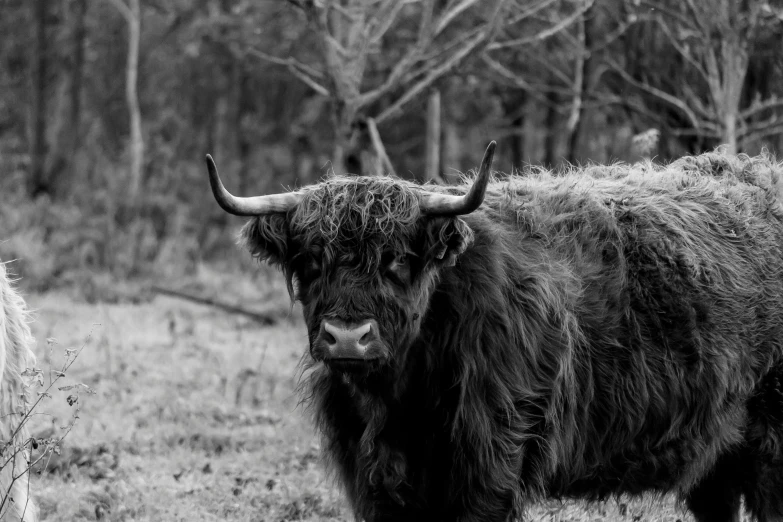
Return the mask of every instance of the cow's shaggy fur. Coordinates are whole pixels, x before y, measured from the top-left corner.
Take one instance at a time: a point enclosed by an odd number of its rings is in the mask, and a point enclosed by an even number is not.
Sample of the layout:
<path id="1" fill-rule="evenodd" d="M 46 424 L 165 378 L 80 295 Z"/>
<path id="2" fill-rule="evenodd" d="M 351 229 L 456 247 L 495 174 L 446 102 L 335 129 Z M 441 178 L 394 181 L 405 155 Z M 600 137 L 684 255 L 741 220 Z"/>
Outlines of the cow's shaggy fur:
<path id="1" fill-rule="evenodd" d="M 755 158 L 717 152 L 682 159 L 663 167 L 650 164 L 593 166 L 558 175 L 542 170 L 492 181 L 482 207 L 461 219 L 419 216 L 417 186 L 393 178 L 334 178 L 307 188 L 303 203 L 287 214 L 252 218 L 242 233 L 252 253 L 282 267 L 302 304 L 312 343 L 322 318 L 375 319 L 393 355 L 383 367 L 345 373 L 316 363 L 305 381 L 329 457 L 358 516 L 368 521 L 409 520 L 502 521 L 523 515 L 526 504 L 548 497 L 600 499 L 611 495 L 676 492 L 700 521 L 735 521 L 743 494 L 749 512 L 761 521 L 783 518 L 783 253 L 783 167 L 766 154 Z M 387 260 L 403 253 L 412 256 L 410 281 L 390 281 L 384 276 Z M 467 185 L 429 189 L 464 193 Z"/>
<path id="2" fill-rule="evenodd" d="M 0 501 L 3 505 L 0 511 L 0 520 L 32 522 L 37 519 L 36 508 L 29 495 L 29 474 L 24 472 L 28 467 L 29 453 L 24 446 L 29 436 L 27 429 L 21 424 L 26 421 L 27 407 L 24 399 L 29 395 L 22 374 L 28 368 L 34 368 L 35 356 L 31 350 L 34 342 L 28 323 L 28 312 L 23 299 L 13 287 L 4 264 L 0 261 Z"/>

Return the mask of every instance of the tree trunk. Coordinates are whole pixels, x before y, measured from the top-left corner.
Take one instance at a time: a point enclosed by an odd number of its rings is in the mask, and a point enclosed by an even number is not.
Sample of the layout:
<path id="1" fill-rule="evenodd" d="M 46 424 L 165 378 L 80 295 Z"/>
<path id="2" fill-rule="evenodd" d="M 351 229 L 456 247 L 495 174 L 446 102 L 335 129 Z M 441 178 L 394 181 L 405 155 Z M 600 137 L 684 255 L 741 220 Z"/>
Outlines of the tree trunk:
<path id="1" fill-rule="evenodd" d="M 73 12 L 66 17 L 65 25 L 71 28 L 68 66 L 55 95 L 49 100 L 50 108 L 47 112 L 50 141 L 48 159 L 45 163 L 45 171 L 50 193 L 53 199 L 61 199 L 67 197 L 72 187 L 84 181 L 79 179 L 75 163 L 77 153 L 81 146 L 80 120 L 81 116 L 81 94 L 83 82 L 84 56 L 84 45 L 86 38 L 86 30 L 85 21 L 87 0 L 75 0 Z"/>
<path id="2" fill-rule="evenodd" d="M 728 109 L 724 114 L 723 121 L 723 135 L 722 140 L 726 150 L 730 154 L 736 154 L 738 150 L 737 123 L 737 116 L 735 112 Z"/>
<path id="3" fill-rule="evenodd" d="M 249 189 L 249 160 L 251 148 L 251 143 L 246 126 L 244 122 L 247 114 L 251 112 L 253 108 L 252 104 L 251 79 L 246 67 L 243 63 L 238 63 L 236 68 L 238 88 L 238 95 L 235 125 L 235 135 L 237 142 L 237 149 L 239 165 L 239 182 L 238 186 L 240 194 L 246 194 Z"/>
<path id="4" fill-rule="evenodd" d="M 85 56 L 86 26 L 85 22 L 87 7 L 87 0 L 75 0 L 76 9 L 74 15 L 74 30 L 72 42 L 73 48 L 73 64 L 72 79 L 70 93 L 70 112 L 69 125 L 72 134 L 71 149 L 72 154 L 78 151 L 81 147 L 81 134 L 80 130 L 81 110 L 81 94 L 82 90 Z M 71 172 L 72 178 L 77 173 Z M 70 166 L 73 168 L 73 161 Z"/>
<path id="5" fill-rule="evenodd" d="M 129 0 L 128 33 L 129 40 L 126 75 L 126 96 L 130 117 L 130 161 L 129 194 L 131 201 L 135 201 L 141 188 L 143 172 L 144 150 L 141 116 L 137 91 L 141 14 L 139 0 Z"/>
<path id="6" fill-rule="evenodd" d="M 722 139 L 726 146 L 729 153 L 736 154 L 739 150 L 739 139 L 737 127 L 743 88 L 748 69 L 749 61 L 748 50 L 743 46 L 739 35 L 733 34 L 731 38 L 726 38 L 720 42 L 720 57 L 722 61 L 722 75 L 717 75 L 715 81 L 722 84 L 718 98 L 719 102 L 718 106 L 722 109 L 723 131 Z"/>
<path id="7" fill-rule="evenodd" d="M 442 153 L 443 163 L 446 167 L 443 173 L 443 178 L 446 183 L 453 183 L 457 181 L 458 177 L 454 169 L 459 169 L 462 158 L 462 142 L 457 124 L 446 115 L 443 119 L 442 125 L 443 145 L 443 149 Z"/>
<path id="8" fill-rule="evenodd" d="M 557 126 L 558 120 L 557 109 L 559 101 L 557 94 L 551 91 L 546 94 L 547 103 L 545 120 L 544 155 L 543 163 L 547 168 L 551 168 L 556 164 L 557 148 Z"/>
<path id="9" fill-rule="evenodd" d="M 503 144 L 503 150 L 509 151 L 512 168 L 519 169 L 525 160 L 525 117 L 529 110 L 527 93 L 522 88 L 511 92 L 508 96 L 504 98 L 503 105 L 504 116 L 508 122 L 509 130 L 508 135 Z"/>
<path id="10" fill-rule="evenodd" d="M 441 99 L 439 90 L 432 90 L 428 98 L 427 113 L 426 136 L 425 182 L 430 181 L 439 182 L 441 178 L 440 173 L 441 123 Z"/>
<path id="11" fill-rule="evenodd" d="M 32 117 L 33 121 L 31 145 L 31 171 L 28 180 L 28 193 L 33 197 L 50 192 L 50 187 L 46 178 L 45 163 L 47 149 L 46 142 L 46 94 L 48 55 L 46 30 L 47 0 L 36 0 L 34 5 L 35 37 L 36 42 L 34 63 Z"/>
<path id="12" fill-rule="evenodd" d="M 580 47 L 576 60 L 574 82 L 574 90 L 571 110 L 567 124 L 567 149 L 566 158 L 569 163 L 573 164 L 577 163 L 577 150 L 579 142 L 581 129 L 583 125 L 584 99 L 588 89 L 588 81 L 591 67 L 590 66 L 591 30 L 588 18 L 591 14 L 592 8 L 589 8 L 580 18 L 577 24 L 578 39 Z"/>
<path id="13" fill-rule="evenodd" d="M 216 86 L 216 97 L 214 105 L 214 154 L 228 170 L 234 170 L 234 156 L 232 146 L 236 141 L 232 135 L 234 131 L 232 112 L 238 109 L 236 84 L 235 80 L 237 76 L 237 61 L 226 44 L 222 43 L 229 39 L 227 27 L 219 27 L 219 38 L 214 47 L 214 57 L 218 60 L 217 72 L 215 76 Z M 214 17 L 230 17 L 231 4 L 225 0 L 216 1 Z"/>
<path id="14" fill-rule="evenodd" d="M 366 175 L 377 175 L 376 169 L 379 164 L 377 157 L 371 152 L 372 144 L 366 124 L 352 105 L 336 98 L 332 100 L 333 106 L 332 114 L 333 126 L 335 133 L 335 144 L 333 156 L 333 167 L 336 173 L 341 174 Z"/>

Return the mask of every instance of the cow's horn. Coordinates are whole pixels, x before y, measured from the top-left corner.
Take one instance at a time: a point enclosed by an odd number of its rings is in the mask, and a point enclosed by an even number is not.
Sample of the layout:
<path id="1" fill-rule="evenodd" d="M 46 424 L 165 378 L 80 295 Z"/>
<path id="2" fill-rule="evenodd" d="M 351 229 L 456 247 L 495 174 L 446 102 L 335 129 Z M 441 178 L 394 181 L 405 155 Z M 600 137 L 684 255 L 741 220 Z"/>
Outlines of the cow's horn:
<path id="1" fill-rule="evenodd" d="M 423 214 L 432 215 L 462 215 L 471 213 L 479 207 L 483 201 L 490 176 L 490 171 L 497 142 L 491 141 L 486 150 L 477 176 L 467 194 L 463 196 L 425 192 L 421 196 L 420 209 Z"/>
<path id="2" fill-rule="evenodd" d="M 296 192 L 252 197 L 237 197 L 228 192 L 221 182 L 216 166 L 211 156 L 207 154 L 206 159 L 212 191 L 217 202 L 228 213 L 240 216 L 253 216 L 277 213 L 286 213 L 301 201 L 302 195 Z"/>

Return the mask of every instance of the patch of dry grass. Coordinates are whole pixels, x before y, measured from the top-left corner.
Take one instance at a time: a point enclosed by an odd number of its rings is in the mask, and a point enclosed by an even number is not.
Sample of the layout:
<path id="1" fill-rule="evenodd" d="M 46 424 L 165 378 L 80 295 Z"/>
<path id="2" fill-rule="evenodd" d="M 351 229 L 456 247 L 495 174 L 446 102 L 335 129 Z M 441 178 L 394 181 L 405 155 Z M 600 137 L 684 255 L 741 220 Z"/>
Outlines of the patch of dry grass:
<path id="1" fill-rule="evenodd" d="M 61 346 L 83 345 L 91 328 L 94 332 L 68 376 L 91 386 L 98 393 L 82 404 L 81 419 L 70 434 L 62 454 L 50 463 L 49 471 L 33 478 L 33 489 L 43 520 L 179 521 L 220 520 L 255 521 L 352 521 L 343 499 L 321 468 L 317 438 L 295 395 L 296 366 L 307 340 L 298 309 L 275 327 L 261 327 L 248 320 L 170 298 L 158 297 L 147 303 L 87 304 L 62 293 L 28 296 L 29 305 L 38 310 L 34 333 L 39 340 L 39 358 L 46 359 L 44 339 L 55 336 Z M 638 501 L 606 504 L 552 503 L 532 509 L 530 519 L 553 521 L 674 521 L 687 518 L 668 502 Z M 254 282 L 260 294 L 272 295 L 284 307 L 288 306 L 281 276 L 276 282 L 262 277 Z M 254 289 L 249 281 L 220 281 L 228 300 Z M 64 403 L 53 405 L 54 423 L 70 418 L 69 406 Z"/>

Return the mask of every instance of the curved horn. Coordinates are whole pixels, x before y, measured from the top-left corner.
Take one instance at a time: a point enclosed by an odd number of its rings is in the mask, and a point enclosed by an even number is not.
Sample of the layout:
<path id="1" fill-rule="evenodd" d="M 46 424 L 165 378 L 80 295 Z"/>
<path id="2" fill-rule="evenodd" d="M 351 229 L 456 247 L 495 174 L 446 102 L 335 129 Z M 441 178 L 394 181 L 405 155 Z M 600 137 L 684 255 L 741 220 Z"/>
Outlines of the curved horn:
<path id="1" fill-rule="evenodd" d="M 291 192 L 287 193 L 252 197 L 237 197 L 228 192 L 221 181 L 215 164 L 210 154 L 206 158 L 212 192 L 218 204 L 228 213 L 240 216 L 255 216 L 276 213 L 285 213 L 298 204 L 302 198 L 301 193 Z"/>
<path id="2" fill-rule="evenodd" d="M 486 150 L 477 176 L 467 194 L 461 196 L 446 194 L 439 194 L 426 192 L 422 194 L 420 209 L 423 214 L 432 215 L 462 215 L 471 213 L 479 207 L 483 201 L 490 176 L 490 171 L 497 142 L 491 141 Z"/>

